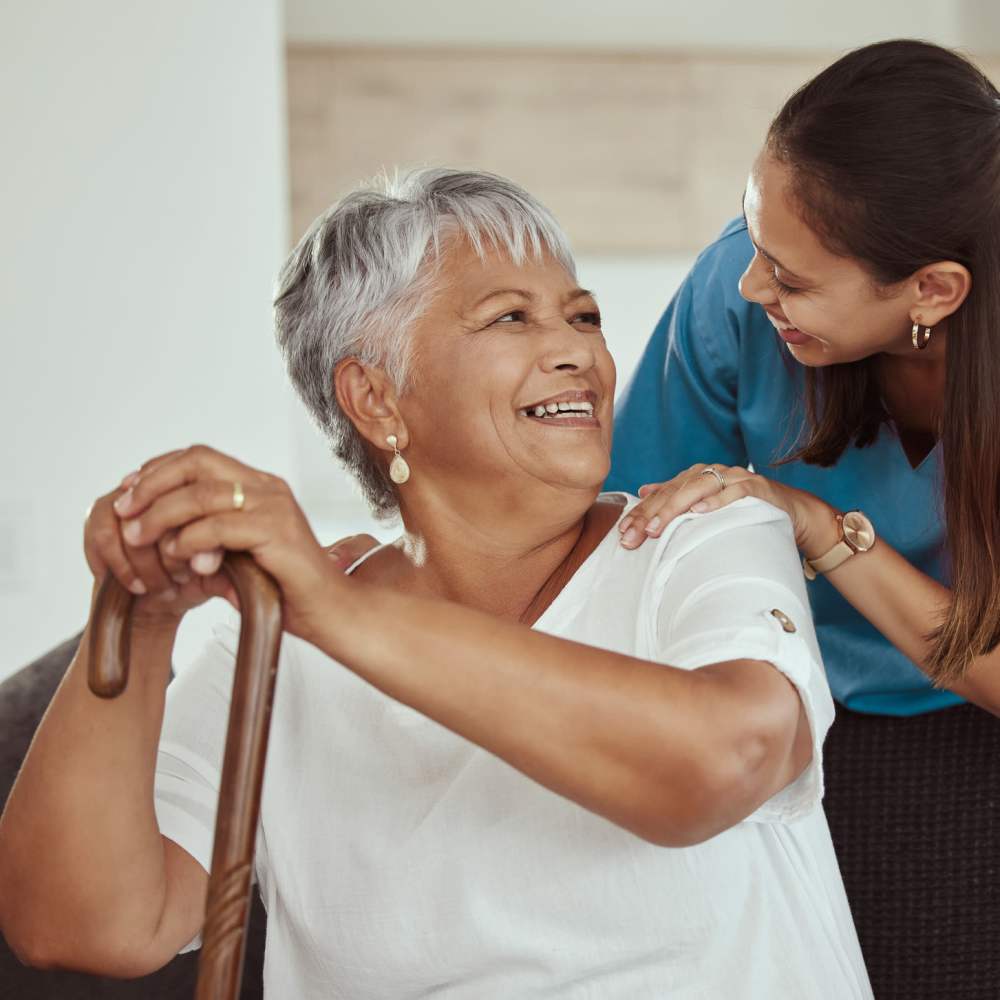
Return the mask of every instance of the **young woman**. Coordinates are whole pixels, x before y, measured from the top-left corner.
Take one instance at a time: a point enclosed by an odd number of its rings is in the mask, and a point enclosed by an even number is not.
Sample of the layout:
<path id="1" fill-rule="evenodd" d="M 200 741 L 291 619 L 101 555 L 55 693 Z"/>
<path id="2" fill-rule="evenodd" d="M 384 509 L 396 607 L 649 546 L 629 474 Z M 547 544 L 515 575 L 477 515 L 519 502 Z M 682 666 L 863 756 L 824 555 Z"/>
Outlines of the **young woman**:
<path id="1" fill-rule="evenodd" d="M 850 52 L 794 94 L 773 121 L 744 195 L 744 215 L 702 254 L 659 324 L 618 410 L 610 487 L 633 490 L 654 480 L 674 479 L 642 491 L 646 498 L 622 523 L 622 544 L 630 548 L 659 533 L 680 511 L 715 509 L 741 497 L 758 496 L 790 513 L 809 579 L 809 596 L 838 713 L 827 755 L 827 808 L 875 994 L 885 998 L 994 997 L 1000 979 L 1000 723 L 987 712 L 1000 713 L 1000 131 L 1000 94 L 978 69 L 954 52 L 915 41 L 893 41 Z"/>

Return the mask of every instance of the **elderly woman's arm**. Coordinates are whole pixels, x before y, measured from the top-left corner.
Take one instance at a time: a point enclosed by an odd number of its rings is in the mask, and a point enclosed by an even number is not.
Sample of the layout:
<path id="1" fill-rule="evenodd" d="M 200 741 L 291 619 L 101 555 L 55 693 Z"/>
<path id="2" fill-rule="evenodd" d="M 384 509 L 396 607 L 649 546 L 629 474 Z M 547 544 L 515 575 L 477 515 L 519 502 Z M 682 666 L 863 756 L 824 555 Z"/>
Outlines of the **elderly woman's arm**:
<path id="1" fill-rule="evenodd" d="M 550 636 L 457 604 L 408 595 L 345 577 L 316 542 L 286 483 L 198 446 L 180 457 L 154 463 L 118 511 L 131 518 L 122 535 L 133 544 L 152 545 L 165 533 L 183 525 L 167 552 L 179 560 L 210 548 L 247 550 L 282 588 L 284 626 L 388 694 L 508 761 L 534 780 L 655 843 L 677 846 L 699 842 L 737 823 L 797 778 L 817 748 L 797 688 L 768 660 L 772 647 L 766 643 L 728 642 L 712 620 L 707 628 L 718 656 L 673 666 L 668 653 L 655 663 Z M 786 554 L 778 591 L 797 601 L 782 584 L 788 575 L 802 580 L 788 522 L 782 516 L 783 536 L 768 535 L 764 526 L 753 530 L 754 545 L 743 550 L 744 577 L 724 600 L 752 595 L 760 580 L 759 564 L 776 545 Z M 232 480 L 239 479 L 252 502 L 234 512 Z M 697 575 L 662 603 L 682 603 Z M 760 635 L 759 615 L 743 634 Z M 695 615 L 700 636 L 705 634 L 704 619 Z M 781 627 L 770 618 L 768 637 Z M 732 554 L 724 561 L 735 574 Z"/>
<path id="2" fill-rule="evenodd" d="M 90 626 L 84 631 L 79 648 L 39 726 L 0 819 L 0 932 L 24 963 L 45 968 L 71 968 L 114 976 L 139 976 L 162 966 L 194 935 L 202 919 L 208 877 L 196 861 L 159 833 L 153 795 L 155 764 L 176 630 L 185 611 L 224 589 L 206 591 L 206 580 L 192 576 L 151 549 L 124 546 L 113 504 L 122 491 L 120 487 L 94 502 L 85 525 L 83 549 L 97 582 L 110 570 L 122 585 L 141 595 L 133 609 L 130 633 L 130 679 L 125 691 L 116 699 L 96 698 L 88 684 Z M 188 581 L 171 592 L 169 570 L 179 570 Z"/>
<path id="3" fill-rule="evenodd" d="M 135 622 L 131 638 L 132 677 L 123 695 L 110 701 L 94 697 L 87 683 L 89 629 L 36 734 L 0 820 L 0 930 L 22 962 L 42 968 L 71 968 L 112 976 L 130 977 L 147 974 L 166 963 L 199 927 L 208 878 L 198 864 L 159 834 L 153 803 L 154 766 L 176 626 L 149 627 Z"/>
<path id="4" fill-rule="evenodd" d="M 802 704 L 793 685 L 768 662 L 744 659 L 721 662 L 691 671 L 625 656 L 550 636 L 455 604 L 417 598 L 372 586 L 331 580 L 329 629 L 320 641 L 323 649 L 381 690 L 503 758 L 536 781 L 654 843 L 675 847 L 701 842 L 740 821 L 797 777 L 811 758 L 811 742 Z"/>

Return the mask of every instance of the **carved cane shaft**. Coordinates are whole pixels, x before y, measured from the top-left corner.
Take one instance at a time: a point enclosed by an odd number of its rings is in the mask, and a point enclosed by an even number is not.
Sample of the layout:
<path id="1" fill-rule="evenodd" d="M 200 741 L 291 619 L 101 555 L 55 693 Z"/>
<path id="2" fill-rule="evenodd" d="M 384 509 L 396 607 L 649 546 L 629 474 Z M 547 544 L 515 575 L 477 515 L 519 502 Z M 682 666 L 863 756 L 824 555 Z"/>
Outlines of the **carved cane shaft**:
<path id="1" fill-rule="evenodd" d="M 270 720 L 282 631 L 280 593 L 273 579 L 243 553 L 228 553 L 223 565 L 237 592 L 243 612 L 219 796 L 196 1000 L 237 1000 L 241 982 L 246 928 L 250 906 L 251 876 Z M 132 595 L 109 575 L 103 582 L 97 598 L 91 632 L 89 686 L 99 697 L 117 697 L 127 684 Z"/>

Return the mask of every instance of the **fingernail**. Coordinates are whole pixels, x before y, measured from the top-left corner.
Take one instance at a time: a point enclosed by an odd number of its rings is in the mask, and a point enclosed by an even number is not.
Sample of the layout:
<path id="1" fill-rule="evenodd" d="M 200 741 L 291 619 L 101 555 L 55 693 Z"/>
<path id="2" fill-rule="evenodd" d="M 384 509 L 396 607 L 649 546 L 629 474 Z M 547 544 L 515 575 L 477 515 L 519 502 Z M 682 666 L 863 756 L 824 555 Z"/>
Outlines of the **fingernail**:
<path id="1" fill-rule="evenodd" d="M 653 516 L 645 527 L 645 533 L 648 535 L 655 533 L 659 528 L 661 524 L 660 516 Z"/>
<path id="2" fill-rule="evenodd" d="M 175 536 L 164 543 L 164 550 L 166 554 L 172 556 L 176 554 L 177 546 L 177 541 Z"/>
<path id="3" fill-rule="evenodd" d="M 632 516 L 626 516 L 619 524 L 618 529 L 620 533 L 624 534 L 632 524 L 633 520 Z"/>
<path id="4" fill-rule="evenodd" d="M 162 600 L 166 602 L 170 602 L 176 599 L 177 595 L 176 589 L 168 588 L 159 595 Z"/>
<path id="5" fill-rule="evenodd" d="M 210 575 L 217 571 L 220 562 L 219 558 L 216 554 L 209 552 L 203 552 L 195 555 L 192 559 L 190 564 L 193 570 L 202 575 Z"/>
<path id="6" fill-rule="evenodd" d="M 710 507 L 706 501 L 699 501 L 690 507 L 690 511 L 699 513 L 707 511 Z"/>
<path id="7" fill-rule="evenodd" d="M 137 544 L 141 536 L 141 525 L 138 520 L 134 520 L 127 523 L 122 530 L 122 534 L 126 541 L 133 545 Z"/>
<path id="8" fill-rule="evenodd" d="M 118 514 L 124 514 L 131 508 L 133 497 L 133 489 L 129 489 L 114 501 L 113 506 L 115 510 Z"/>
<path id="9" fill-rule="evenodd" d="M 630 547 L 636 545 L 640 539 L 640 533 L 637 528 L 631 527 L 624 535 L 621 540 L 622 544 L 627 547 Z"/>
<path id="10" fill-rule="evenodd" d="M 140 579 L 135 579 L 129 586 L 129 590 L 136 595 L 143 595 L 147 593 L 147 589 Z"/>
<path id="11" fill-rule="evenodd" d="M 191 574 L 185 571 L 178 571 L 171 574 L 172 579 L 177 583 L 183 585 L 191 581 Z"/>
<path id="12" fill-rule="evenodd" d="M 135 470 L 123 478 L 120 484 L 121 487 L 132 487 L 138 479 L 139 475 L 139 470 Z"/>

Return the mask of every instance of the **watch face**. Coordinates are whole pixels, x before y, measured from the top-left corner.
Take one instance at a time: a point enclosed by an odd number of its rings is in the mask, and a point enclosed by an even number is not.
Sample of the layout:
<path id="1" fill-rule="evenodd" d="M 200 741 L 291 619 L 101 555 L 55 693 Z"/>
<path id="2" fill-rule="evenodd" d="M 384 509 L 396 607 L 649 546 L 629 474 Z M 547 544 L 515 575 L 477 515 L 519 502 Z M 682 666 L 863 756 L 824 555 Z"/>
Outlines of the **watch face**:
<path id="1" fill-rule="evenodd" d="M 868 518 L 859 511 L 850 511 L 843 516 L 843 531 L 845 540 L 856 552 L 865 552 L 871 549 L 875 542 L 876 537 L 874 527 Z"/>

